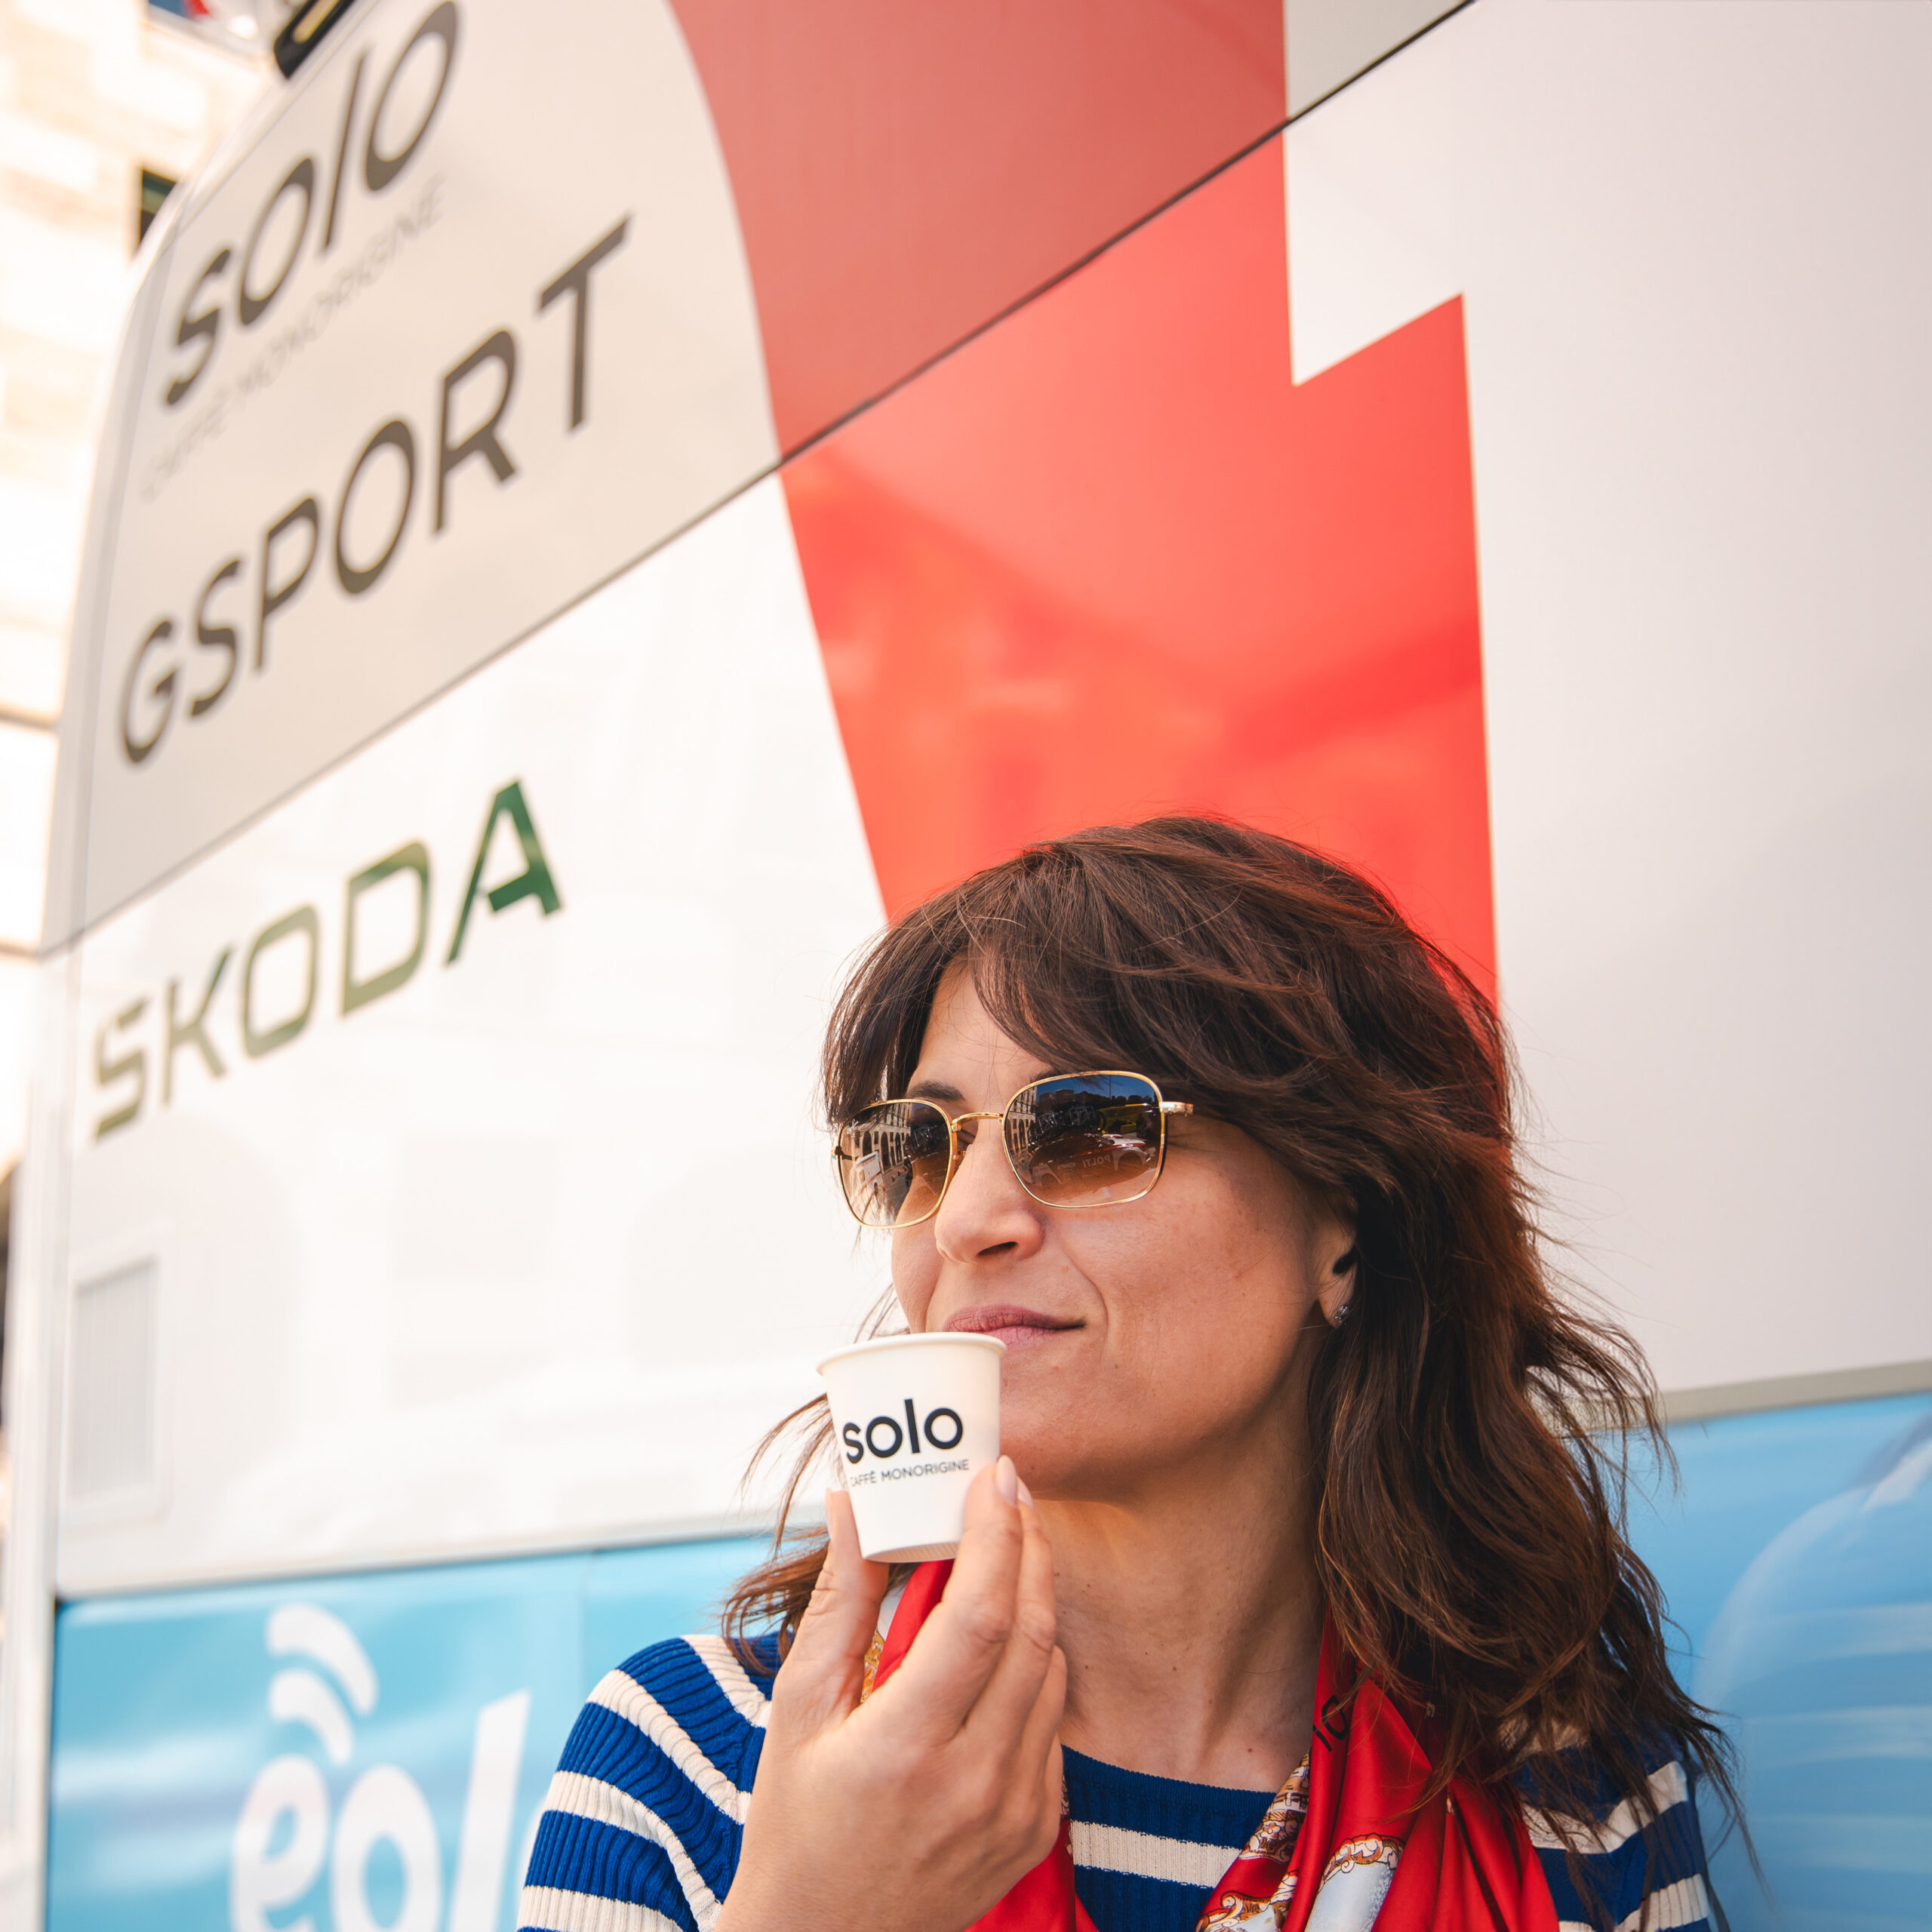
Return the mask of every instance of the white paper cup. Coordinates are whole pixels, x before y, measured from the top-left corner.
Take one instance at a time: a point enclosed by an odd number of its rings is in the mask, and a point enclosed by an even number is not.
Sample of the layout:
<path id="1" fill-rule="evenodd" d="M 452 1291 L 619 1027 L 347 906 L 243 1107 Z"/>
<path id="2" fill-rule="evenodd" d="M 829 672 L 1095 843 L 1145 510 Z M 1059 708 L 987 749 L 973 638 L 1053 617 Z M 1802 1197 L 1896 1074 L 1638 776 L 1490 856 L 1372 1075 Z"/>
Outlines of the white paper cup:
<path id="1" fill-rule="evenodd" d="M 936 1334 L 888 1337 L 839 1350 L 819 1362 L 832 1413 L 843 1483 L 851 1494 L 863 1554 L 876 1561 L 915 1562 L 952 1557 L 962 1536 L 966 1492 L 974 1476 L 999 1456 L 999 1395 L 1003 1342 L 984 1335 Z"/>

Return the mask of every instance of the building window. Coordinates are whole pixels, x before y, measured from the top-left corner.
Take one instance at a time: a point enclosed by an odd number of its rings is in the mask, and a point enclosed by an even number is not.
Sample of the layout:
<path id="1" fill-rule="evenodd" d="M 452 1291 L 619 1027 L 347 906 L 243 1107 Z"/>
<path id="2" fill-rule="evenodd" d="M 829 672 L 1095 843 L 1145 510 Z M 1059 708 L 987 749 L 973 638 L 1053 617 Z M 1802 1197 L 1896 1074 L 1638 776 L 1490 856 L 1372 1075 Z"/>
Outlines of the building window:
<path id="1" fill-rule="evenodd" d="M 143 239 L 167 197 L 177 185 L 175 180 L 145 166 L 140 170 L 137 220 L 137 243 Z"/>
<path id="2" fill-rule="evenodd" d="M 149 14 L 168 20 L 232 52 L 257 58 L 291 10 L 293 0 L 146 0 Z"/>

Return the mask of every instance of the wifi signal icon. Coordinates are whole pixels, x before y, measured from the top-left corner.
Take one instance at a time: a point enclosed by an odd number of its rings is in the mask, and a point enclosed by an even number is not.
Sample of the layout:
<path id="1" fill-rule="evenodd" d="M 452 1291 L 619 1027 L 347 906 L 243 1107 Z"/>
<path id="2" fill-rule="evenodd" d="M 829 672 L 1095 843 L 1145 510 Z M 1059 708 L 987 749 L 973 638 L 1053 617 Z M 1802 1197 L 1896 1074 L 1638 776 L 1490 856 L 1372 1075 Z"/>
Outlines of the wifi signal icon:
<path id="1" fill-rule="evenodd" d="M 347 1625 L 329 1611 L 313 1605 L 298 1603 L 278 1607 L 268 1618 L 266 1646 L 272 1657 L 302 1657 L 323 1666 L 335 1679 L 335 1687 L 310 1668 L 287 1668 L 275 1673 L 269 1686 L 268 1709 L 276 1721 L 304 1724 L 313 1732 L 332 1765 L 346 1765 L 354 1749 L 354 1727 L 343 1698 L 358 1717 L 368 1718 L 376 1707 L 380 1688 L 377 1674 L 362 1645 Z"/>

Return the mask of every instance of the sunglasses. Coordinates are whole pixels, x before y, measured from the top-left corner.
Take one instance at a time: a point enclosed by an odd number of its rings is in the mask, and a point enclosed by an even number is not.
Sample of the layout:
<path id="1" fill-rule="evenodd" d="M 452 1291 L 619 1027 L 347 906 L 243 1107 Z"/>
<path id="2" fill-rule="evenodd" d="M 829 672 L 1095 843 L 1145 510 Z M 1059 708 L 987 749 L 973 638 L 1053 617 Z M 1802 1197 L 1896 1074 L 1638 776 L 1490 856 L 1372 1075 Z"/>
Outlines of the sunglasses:
<path id="1" fill-rule="evenodd" d="M 888 1100 L 865 1109 L 838 1131 L 834 1155 L 844 1198 L 856 1220 L 868 1228 L 899 1229 L 918 1225 L 936 1214 L 964 1152 L 958 1129 L 970 1121 L 999 1121 L 1008 1161 L 1023 1189 L 1044 1206 L 1074 1209 L 1124 1204 L 1146 1196 L 1158 1180 L 1164 1162 L 1166 1116 L 1192 1112 L 1191 1103 L 1165 1100 L 1153 1081 L 1138 1074 L 1104 1071 L 1051 1076 L 1023 1087 L 999 1112 L 975 1112 L 951 1118 L 931 1100 Z"/>

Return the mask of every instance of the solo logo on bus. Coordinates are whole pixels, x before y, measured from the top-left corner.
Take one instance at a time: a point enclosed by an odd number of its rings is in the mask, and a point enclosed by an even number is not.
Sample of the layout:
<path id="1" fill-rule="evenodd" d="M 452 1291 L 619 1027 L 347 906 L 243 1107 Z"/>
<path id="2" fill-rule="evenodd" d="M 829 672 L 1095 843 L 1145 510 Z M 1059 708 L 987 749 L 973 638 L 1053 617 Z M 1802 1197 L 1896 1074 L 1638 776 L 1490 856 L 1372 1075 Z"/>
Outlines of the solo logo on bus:
<path id="1" fill-rule="evenodd" d="M 235 321 L 242 331 L 251 331 L 262 324 L 291 281 L 321 208 L 315 257 L 327 256 L 336 244 L 345 186 L 356 174 L 371 197 L 385 193 L 407 171 L 428 134 L 444 97 L 455 61 L 459 37 L 459 11 L 454 0 L 443 0 L 427 14 L 390 66 L 374 97 L 358 165 L 353 143 L 368 52 L 358 54 L 349 82 L 325 201 L 320 196 L 318 158 L 305 152 L 289 168 L 257 212 L 231 285 Z M 176 321 L 175 346 L 198 355 L 171 373 L 160 398 L 165 408 L 178 408 L 199 385 L 217 356 L 235 257 L 235 244 L 224 243 L 208 261 L 183 297 Z M 420 101 L 423 63 L 436 61 L 435 85 Z M 392 124 L 406 118 L 414 124 L 405 128 Z"/>
<path id="2" fill-rule="evenodd" d="M 903 1426 L 894 1415 L 875 1415 L 863 1428 L 855 1422 L 844 1424 L 840 1432 L 848 1463 L 858 1464 L 868 1456 L 882 1460 L 897 1456 L 903 1447 L 915 1456 L 931 1451 L 949 1451 L 958 1447 L 963 1438 L 964 1425 L 956 1411 L 944 1405 L 932 1407 L 921 1418 L 911 1398 L 903 1400 Z"/>

